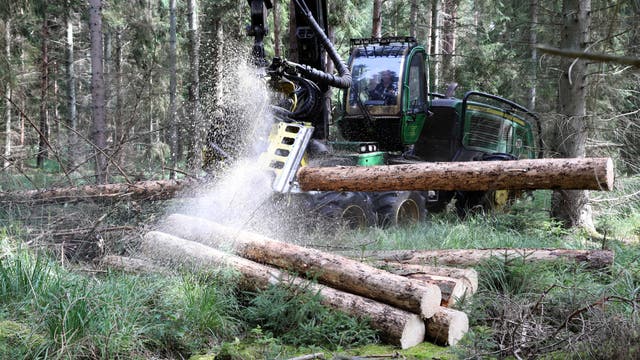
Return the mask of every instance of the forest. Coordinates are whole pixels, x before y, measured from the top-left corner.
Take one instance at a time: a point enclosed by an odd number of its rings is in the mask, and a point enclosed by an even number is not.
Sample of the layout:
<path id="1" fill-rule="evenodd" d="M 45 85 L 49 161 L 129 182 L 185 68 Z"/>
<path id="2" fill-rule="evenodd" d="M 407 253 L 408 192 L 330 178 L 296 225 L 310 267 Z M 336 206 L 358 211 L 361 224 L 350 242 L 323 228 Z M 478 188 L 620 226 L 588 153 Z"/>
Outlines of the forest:
<path id="1" fill-rule="evenodd" d="M 611 158 L 616 172 L 613 191 L 539 190 L 513 201 L 505 211 L 462 214 L 451 206 L 411 226 L 375 226 L 357 230 L 298 211 L 265 204 L 272 199 L 251 174 L 273 121 L 268 105 L 275 95 L 268 91 L 252 56 L 251 2 L 224 0 L 64 0 L 1 0 L 0 5 L 0 167 L 0 358 L 223 358 L 228 359 L 363 358 L 632 358 L 640 354 L 640 175 L 640 0 L 540 0 L 518 1 L 456 0 L 327 0 L 326 34 L 343 60 L 349 58 L 352 38 L 413 37 L 426 50 L 429 92 L 461 97 L 471 89 L 502 96 L 526 107 L 540 119 L 540 149 L 544 158 Z M 615 253 L 605 269 L 580 262 L 551 262 L 493 257 L 475 264 L 479 279 L 475 295 L 461 298 L 452 308 L 468 314 L 469 329 L 455 346 L 443 347 L 428 343 L 403 352 L 381 340 L 382 335 L 365 320 L 324 307 L 315 284 L 300 287 L 292 280 L 283 286 L 246 292 L 234 271 L 143 264 L 131 271 L 102 260 L 114 255 L 126 259 L 140 251 L 172 212 L 205 217 L 278 239 L 328 251 L 434 250 L 509 248 L 552 248 Z M 305 52 L 296 45 L 295 1 L 271 0 L 264 44 L 265 58 L 298 59 Z M 337 118 L 342 92 L 336 91 L 327 98 L 333 110 L 328 119 Z M 326 130 L 331 140 L 343 140 L 332 126 Z M 329 59 L 323 72 L 335 73 L 335 65 Z"/>

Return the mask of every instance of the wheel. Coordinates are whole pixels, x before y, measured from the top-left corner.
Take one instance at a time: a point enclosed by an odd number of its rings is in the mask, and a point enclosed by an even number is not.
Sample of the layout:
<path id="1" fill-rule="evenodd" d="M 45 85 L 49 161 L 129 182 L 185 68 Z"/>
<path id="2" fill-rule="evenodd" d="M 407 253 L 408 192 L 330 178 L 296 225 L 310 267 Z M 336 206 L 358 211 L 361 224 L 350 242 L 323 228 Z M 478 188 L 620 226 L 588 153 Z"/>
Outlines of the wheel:
<path id="1" fill-rule="evenodd" d="M 375 215 L 371 198 L 366 193 L 358 192 L 320 192 L 311 196 L 311 210 L 324 219 L 341 222 L 351 229 L 363 229 L 367 227 L 375 225 Z"/>
<path id="2" fill-rule="evenodd" d="M 406 191 L 391 191 L 376 194 L 374 201 L 376 212 L 378 216 L 379 224 L 384 227 L 389 226 L 394 226 L 411 224 L 415 224 L 425 219 L 427 211 L 425 207 L 425 198 L 420 192 Z"/>
<path id="3" fill-rule="evenodd" d="M 517 197 L 517 193 L 509 190 L 504 189 L 502 190 L 476 191 L 470 191 L 466 192 L 460 191 L 456 192 L 455 196 L 456 200 L 456 210 L 459 216 L 463 218 L 470 214 L 485 214 L 497 211 L 502 211 L 506 209 L 510 203 Z M 514 155 L 508 154 L 497 153 L 495 154 L 486 154 L 482 156 L 481 161 L 508 161 L 517 159 Z"/>

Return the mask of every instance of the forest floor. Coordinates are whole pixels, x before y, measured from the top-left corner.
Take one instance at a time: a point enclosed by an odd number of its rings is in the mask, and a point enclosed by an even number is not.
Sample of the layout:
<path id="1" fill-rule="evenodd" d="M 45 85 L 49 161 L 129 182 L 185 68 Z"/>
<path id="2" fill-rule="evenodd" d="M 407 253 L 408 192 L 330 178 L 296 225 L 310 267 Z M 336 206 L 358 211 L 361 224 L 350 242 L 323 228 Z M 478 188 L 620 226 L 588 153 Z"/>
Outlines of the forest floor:
<path id="1" fill-rule="evenodd" d="M 155 274 L 127 274 L 98 267 L 96 261 L 106 254 L 135 254 L 137 239 L 171 212 L 193 212 L 193 198 L 179 198 L 163 201 L 115 201 L 108 203 L 82 201 L 43 205 L 7 203 L 0 209 L 0 300 L 0 358 L 111 358 L 282 359 L 323 352 L 325 358 L 400 358 L 431 359 L 528 357 L 628 358 L 640 355 L 640 231 L 640 202 L 637 194 L 640 178 L 620 179 L 616 192 L 592 193 L 596 224 L 603 237 L 593 238 L 581 232 L 567 231 L 549 218 L 549 192 L 540 191 L 516 203 L 507 213 L 471 216 L 461 221 L 452 211 L 430 216 L 424 224 L 400 228 L 372 228 L 360 231 L 338 228 L 327 232 L 325 225 L 301 225 L 300 218 L 268 222 L 259 212 L 250 214 L 247 226 L 266 223 L 266 235 L 285 240 L 294 232 L 298 243 L 327 250 L 526 248 L 608 249 L 615 251 L 615 263 L 610 269 L 594 270 L 578 264 L 491 260 L 476 267 L 481 284 L 475 296 L 461 301 L 456 306 L 469 315 L 471 329 L 457 346 L 448 348 L 425 344 L 404 351 L 380 344 L 375 333 L 362 322 L 321 310 L 314 296 L 290 290 L 246 294 L 235 287 L 233 274 L 218 272 Z"/>

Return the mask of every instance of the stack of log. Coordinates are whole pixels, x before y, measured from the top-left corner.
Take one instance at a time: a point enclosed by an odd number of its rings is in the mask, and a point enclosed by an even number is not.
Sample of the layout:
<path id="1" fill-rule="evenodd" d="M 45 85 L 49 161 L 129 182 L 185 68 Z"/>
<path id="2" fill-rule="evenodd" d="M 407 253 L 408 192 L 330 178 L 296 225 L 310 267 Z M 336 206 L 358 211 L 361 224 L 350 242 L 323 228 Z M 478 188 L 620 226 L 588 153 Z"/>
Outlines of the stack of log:
<path id="1" fill-rule="evenodd" d="M 103 259 L 103 265 L 138 272 L 169 272 L 168 267 L 191 267 L 199 271 L 208 268 L 229 267 L 240 273 L 240 285 L 243 289 L 256 291 L 278 283 L 303 285 L 320 295 L 324 304 L 357 317 L 370 319 L 371 326 L 379 331 L 383 340 L 406 349 L 427 340 L 439 345 L 455 345 L 468 330 L 468 318 L 465 313 L 451 308 L 459 299 L 472 295 L 478 288 L 478 276 L 474 269 L 443 266 L 457 265 L 468 266 L 480 263 L 492 256 L 512 260 L 550 261 L 554 260 L 583 262 L 593 269 L 610 266 L 613 261 L 613 252 L 604 250 L 515 249 L 379 251 L 339 255 L 275 240 L 259 234 L 235 229 L 200 218 L 174 214 L 163 221 L 162 231 L 151 231 L 145 235 L 141 244 L 141 253 L 147 260 L 109 256 Z"/>
<path id="2" fill-rule="evenodd" d="M 259 234 L 235 229 L 203 219 L 173 213 L 163 222 L 162 231 L 151 231 L 144 236 L 141 246 L 141 253 L 155 264 L 148 267 L 153 272 L 157 265 L 186 266 L 198 269 L 217 267 L 230 267 L 241 275 L 240 287 L 249 290 L 259 290 L 274 284 L 285 283 L 303 284 L 319 294 L 324 304 L 357 317 L 369 319 L 372 327 L 378 330 L 383 340 L 405 349 L 416 345 L 426 340 L 441 345 L 455 345 L 468 330 L 468 316 L 463 312 L 450 308 L 458 299 L 471 294 L 477 289 L 477 275 L 474 270 L 413 265 L 409 266 L 387 262 L 369 265 L 363 262 L 342 256 L 275 240 Z M 115 266 L 130 262 L 110 258 L 111 265 Z M 142 264 L 135 264 L 139 270 Z"/>

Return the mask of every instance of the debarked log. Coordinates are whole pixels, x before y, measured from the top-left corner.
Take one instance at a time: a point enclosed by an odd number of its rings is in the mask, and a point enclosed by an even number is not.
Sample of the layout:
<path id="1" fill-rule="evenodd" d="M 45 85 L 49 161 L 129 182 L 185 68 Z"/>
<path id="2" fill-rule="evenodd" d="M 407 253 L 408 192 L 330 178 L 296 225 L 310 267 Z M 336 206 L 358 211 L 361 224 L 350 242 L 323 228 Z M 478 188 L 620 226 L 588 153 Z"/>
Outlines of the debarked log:
<path id="1" fill-rule="evenodd" d="M 230 244 L 237 255 L 260 263 L 267 264 L 315 278 L 321 283 L 352 293 L 383 302 L 428 318 L 434 315 L 441 303 L 441 291 L 438 286 L 406 278 L 342 256 L 275 240 L 259 234 L 235 229 L 203 219 L 179 214 L 172 214 L 162 223 L 164 231 L 176 236 L 214 247 Z"/>
<path id="2" fill-rule="evenodd" d="M 298 172 L 297 176 L 301 189 L 305 191 L 378 191 L 411 190 L 482 191 L 502 189 L 522 190 L 555 189 L 613 190 L 614 182 L 613 161 L 609 158 L 571 158 L 569 159 L 537 159 L 501 161 L 438 162 L 430 163 L 426 162 L 407 164 L 364 167 L 348 166 L 326 167 L 302 167 Z"/>
<path id="3" fill-rule="evenodd" d="M 490 249 L 452 249 L 430 250 L 403 250 L 355 252 L 351 255 L 359 258 L 403 263 L 407 264 L 455 266 L 469 267 L 478 265 L 493 257 L 507 262 L 512 261 L 571 261 L 579 263 L 584 263 L 587 268 L 596 269 L 602 269 L 612 266 L 614 259 L 614 252 L 610 250 L 594 250 L 523 248 L 492 248 Z"/>
<path id="4" fill-rule="evenodd" d="M 363 297 L 334 289 L 330 287 L 312 283 L 300 278 L 293 277 L 284 271 L 224 252 L 202 244 L 177 237 L 162 232 L 152 231 L 144 236 L 141 246 L 141 252 L 154 261 L 164 265 L 181 266 L 201 271 L 208 269 L 227 267 L 237 271 L 241 277 L 240 286 L 246 290 L 255 291 L 277 284 L 292 284 L 296 286 L 300 286 L 320 295 L 322 304 L 326 305 L 359 318 L 368 318 L 372 327 L 380 332 L 383 339 L 392 344 L 407 348 L 417 345 L 424 340 L 426 330 L 425 323 L 418 315 Z"/>

